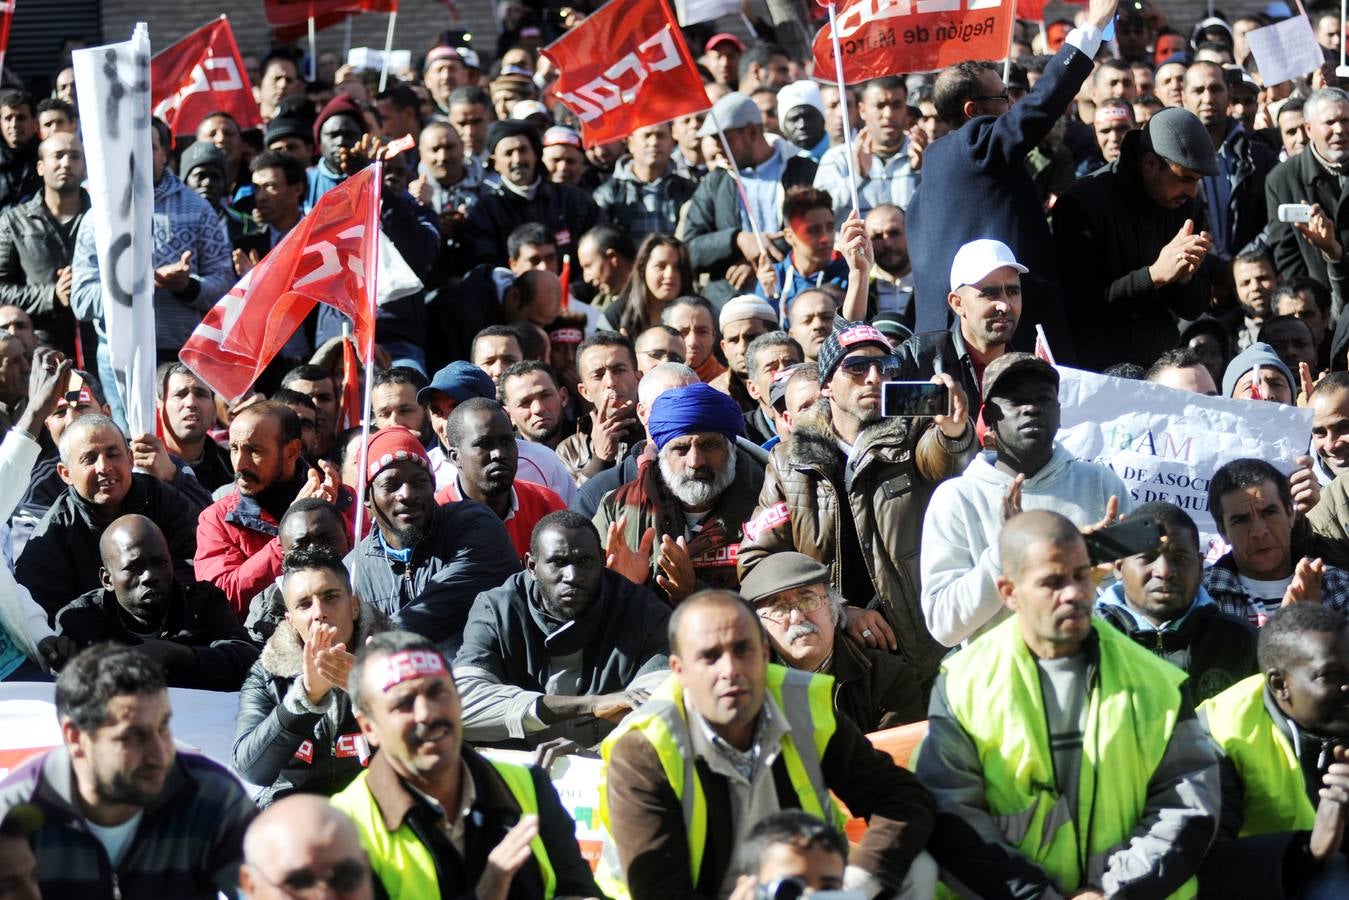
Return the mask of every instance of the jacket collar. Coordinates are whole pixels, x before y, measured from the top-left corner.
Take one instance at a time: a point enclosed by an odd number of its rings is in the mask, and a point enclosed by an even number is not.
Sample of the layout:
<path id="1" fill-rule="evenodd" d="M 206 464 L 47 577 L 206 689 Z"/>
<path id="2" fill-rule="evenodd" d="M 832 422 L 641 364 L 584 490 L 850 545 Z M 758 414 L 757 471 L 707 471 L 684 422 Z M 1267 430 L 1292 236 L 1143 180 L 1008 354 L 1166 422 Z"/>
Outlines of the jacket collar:
<path id="1" fill-rule="evenodd" d="M 1206 606 L 1216 606 L 1215 602 L 1203 585 L 1199 586 L 1198 593 L 1188 609 L 1180 616 L 1168 622 L 1159 630 L 1150 621 L 1131 608 L 1126 602 L 1122 583 L 1116 582 L 1098 596 L 1097 607 L 1107 606 L 1119 610 L 1132 621 L 1134 632 L 1142 631 L 1146 632 L 1159 631 L 1172 632 L 1181 630 L 1187 621 L 1196 610 Z"/>
<path id="2" fill-rule="evenodd" d="M 129 489 L 121 504 L 118 515 L 144 512 L 147 502 L 147 494 L 146 479 L 153 479 L 153 476 L 133 472 Z M 75 515 L 82 519 L 86 525 L 95 528 L 101 528 L 111 523 L 112 519 L 105 521 L 93 504 L 84 499 L 72 486 L 66 485 L 67 498 Z"/>
<path id="3" fill-rule="evenodd" d="M 303 642 L 289 620 L 283 618 L 265 644 L 260 656 L 263 667 L 270 675 L 280 678 L 299 678 L 303 669 Z M 361 604 L 359 616 L 356 622 L 351 645 L 361 647 L 369 636 L 393 629 L 388 616 L 372 603 Z"/>
<path id="4" fill-rule="evenodd" d="M 391 832 L 397 831 L 413 810 L 422 809 L 432 816 L 437 814 L 406 785 L 382 752 L 376 752 L 368 768 L 367 787 L 375 801 L 386 829 Z M 496 810 L 518 812 L 518 805 L 488 762 L 467 745 L 461 745 L 461 757 L 474 784 L 477 796 L 473 808 L 480 811 Z"/>
<path id="5" fill-rule="evenodd" d="M 58 819 L 63 824 L 69 825 L 86 818 L 78 800 L 76 781 L 68 750 L 63 745 L 41 756 L 41 779 L 34 799 L 46 816 Z M 190 797 L 197 792 L 197 782 L 183 765 L 180 757 L 176 756 L 159 797 L 144 808 L 147 819 L 152 819 L 160 812 L 177 804 L 182 796 Z"/>
<path id="6" fill-rule="evenodd" d="M 873 667 L 872 662 L 867 658 L 866 651 L 845 633 L 844 628 L 836 627 L 831 672 L 837 685 L 841 686 L 867 678 Z"/>
<path id="7" fill-rule="evenodd" d="M 787 444 L 788 463 L 794 467 L 814 468 L 827 477 L 834 474 L 846 460 L 833 430 L 831 402 L 822 397 L 806 415 L 800 417 Z M 890 458 L 908 451 L 906 446 L 910 436 L 910 421 L 902 417 L 884 419 L 865 429 L 859 436 L 853 455 L 858 462 L 856 467 L 859 472 L 872 457 Z"/>

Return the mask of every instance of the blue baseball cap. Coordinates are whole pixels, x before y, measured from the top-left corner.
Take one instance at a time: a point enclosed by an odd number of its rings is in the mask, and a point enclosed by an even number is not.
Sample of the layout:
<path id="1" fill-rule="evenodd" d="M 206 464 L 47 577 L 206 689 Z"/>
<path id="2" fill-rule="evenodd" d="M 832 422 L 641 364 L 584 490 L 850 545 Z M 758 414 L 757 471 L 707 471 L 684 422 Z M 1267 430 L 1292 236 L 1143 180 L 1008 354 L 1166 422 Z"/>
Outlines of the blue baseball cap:
<path id="1" fill-rule="evenodd" d="M 463 402 L 474 397 L 496 399 L 496 386 L 492 379 L 483 369 L 464 360 L 457 360 L 437 371 L 428 386 L 418 390 L 417 402 L 422 405 L 428 404 L 436 392 L 444 393 L 457 402 Z"/>

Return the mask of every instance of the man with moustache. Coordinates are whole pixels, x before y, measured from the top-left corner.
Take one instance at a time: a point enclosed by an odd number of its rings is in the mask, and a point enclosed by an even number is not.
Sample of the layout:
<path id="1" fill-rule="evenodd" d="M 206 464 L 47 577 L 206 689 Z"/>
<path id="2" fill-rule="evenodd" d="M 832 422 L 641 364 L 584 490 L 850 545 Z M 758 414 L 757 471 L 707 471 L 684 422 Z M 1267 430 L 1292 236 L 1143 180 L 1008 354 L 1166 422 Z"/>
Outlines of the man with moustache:
<path id="1" fill-rule="evenodd" d="M 501 373 L 499 380 L 499 396 L 515 430 L 525 440 L 555 449 L 564 437 L 567 427 L 564 410 L 569 401 L 569 390 L 558 383 L 555 368 L 536 360 L 527 360 L 514 364 Z"/>
<path id="2" fill-rule="evenodd" d="M 215 392 L 191 370 L 181 363 L 169 363 L 160 367 L 157 379 L 158 408 L 163 426 L 163 443 L 168 452 L 190 467 L 197 481 L 209 492 L 235 481 L 228 452 L 212 439 L 209 433 L 216 421 Z"/>
<path id="3" fill-rule="evenodd" d="M 1266 201 L 1270 246 L 1276 270 L 1285 280 L 1308 275 L 1325 285 L 1331 283 L 1328 263 L 1321 250 L 1309 240 L 1307 227 L 1278 221 L 1277 211 L 1280 204 L 1317 204 L 1333 221 L 1340 223 L 1338 213 L 1343 195 L 1343 165 L 1349 154 L 1349 93 L 1338 87 L 1327 87 L 1313 92 L 1304 102 L 1303 113 L 1308 142 L 1305 150 L 1274 167 L 1266 177 Z M 1349 240 L 1349 229 L 1337 223 L 1334 232 L 1342 246 Z"/>
<path id="4" fill-rule="evenodd" d="M 196 578 L 211 582 L 224 591 L 239 621 L 245 620 L 253 597 L 271 584 L 281 574 L 282 548 L 277 536 L 280 519 L 294 501 L 313 496 L 337 505 L 349 518 L 354 517 L 354 496 L 341 485 L 340 474 L 332 464 L 322 460 L 317 468 L 310 468 L 301 457 L 301 425 L 294 411 L 279 403 L 267 400 L 248 406 L 231 421 L 229 451 L 235 474 L 235 489 L 208 507 L 197 520 Z"/>
<path id="5" fill-rule="evenodd" d="M 904 210 L 888 202 L 874 207 L 865 215 L 864 224 L 873 250 L 874 264 L 869 271 L 870 290 L 876 313 L 898 313 L 907 325 L 912 326 L 915 314 L 912 302 L 914 289 L 912 268 L 909 253 Z"/>
<path id="6" fill-rule="evenodd" d="M 390 898 L 474 897 L 517 900 L 602 896 L 576 843 L 575 826 L 543 769 L 484 758 L 463 741 L 460 695 L 441 654 L 430 640 L 404 632 L 377 635 L 362 648 L 351 671 L 347 688 L 364 738 L 375 752 L 368 769 L 331 801 L 354 821 L 378 880 Z"/>

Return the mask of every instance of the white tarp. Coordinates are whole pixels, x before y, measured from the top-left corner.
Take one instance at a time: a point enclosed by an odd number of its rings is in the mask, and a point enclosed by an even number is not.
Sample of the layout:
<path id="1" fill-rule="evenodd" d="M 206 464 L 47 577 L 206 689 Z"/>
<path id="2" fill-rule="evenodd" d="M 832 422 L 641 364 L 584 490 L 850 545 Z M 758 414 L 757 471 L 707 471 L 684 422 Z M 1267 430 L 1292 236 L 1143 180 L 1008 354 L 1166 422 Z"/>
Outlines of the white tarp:
<path id="1" fill-rule="evenodd" d="M 132 435 L 154 433 L 156 344 L 154 311 L 153 226 L 154 193 L 151 137 L 150 42 L 146 23 L 138 23 L 130 41 L 73 52 L 72 59 L 83 133 L 99 138 L 86 142 L 87 186 L 92 202 L 85 226 L 95 229 L 99 279 L 108 349 Z"/>
<path id="2" fill-rule="evenodd" d="M 1207 492 L 1211 476 L 1222 464 L 1238 458 L 1263 458 L 1287 474 L 1295 468 L 1294 458 L 1308 452 L 1312 411 L 1270 402 L 1209 397 L 1143 381 L 1114 378 L 1059 366 L 1062 419 L 1058 439 L 1076 458 L 1106 463 L 1126 483 L 1135 502 L 1166 501 L 1184 508 L 1198 525 L 1206 552 L 1222 544 L 1208 509 Z"/>

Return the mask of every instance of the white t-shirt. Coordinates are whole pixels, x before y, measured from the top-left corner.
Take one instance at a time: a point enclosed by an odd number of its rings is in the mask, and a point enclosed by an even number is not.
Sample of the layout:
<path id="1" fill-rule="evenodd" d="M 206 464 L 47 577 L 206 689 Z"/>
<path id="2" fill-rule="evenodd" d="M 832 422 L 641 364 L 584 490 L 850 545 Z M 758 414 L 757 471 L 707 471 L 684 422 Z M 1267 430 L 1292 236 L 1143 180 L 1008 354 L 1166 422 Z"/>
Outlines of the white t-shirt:
<path id="1" fill-rule="evenodd" d="M 86 819 L 86 824 L 89 830 L 103 845 L 109 857 L 112 868 L 117 869 L 121 863 L 143 815 L 143 811 L 139 811 L 124 823 L 114 826 L 100 826 Z"/>
<path id="2" fill-rule="evenodd" d="M 1256 627 L 1262 627 L 1273 613 L 1279 609 L 1288 588 L 1292 581 L 1292 575 L 1286 578 L 1273 580 L 1258 580 L 1239 575 L 1239 581 L 1250 602 L 1251 610 L 1249 617 L 1250 623 Z"/>

